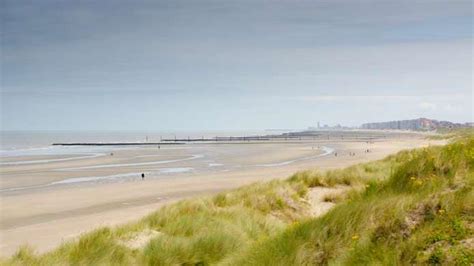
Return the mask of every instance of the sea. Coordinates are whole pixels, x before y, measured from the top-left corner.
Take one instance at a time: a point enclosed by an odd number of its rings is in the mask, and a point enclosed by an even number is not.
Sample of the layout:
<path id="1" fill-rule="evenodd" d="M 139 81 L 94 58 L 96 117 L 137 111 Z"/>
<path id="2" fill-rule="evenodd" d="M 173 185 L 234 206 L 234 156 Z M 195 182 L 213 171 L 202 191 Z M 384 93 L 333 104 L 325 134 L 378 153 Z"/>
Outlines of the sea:
<path id="1" fill-rule="evenodd" d="M 238 131 L 206 131 L 201 131 L 0 131 L 0 157 L 31 155 L 47 155 L 51 150 L 60 149 L 60 147 L 53 147 L 52 143 L 102 143 L 125 142 L 137 143 L 148 142 L 159 142 L 163 139 L 168 139 L 203 138 L 226 137 L 235 137 L 277 134 L 288 132 L 281 130 L 260 130 Z"/>

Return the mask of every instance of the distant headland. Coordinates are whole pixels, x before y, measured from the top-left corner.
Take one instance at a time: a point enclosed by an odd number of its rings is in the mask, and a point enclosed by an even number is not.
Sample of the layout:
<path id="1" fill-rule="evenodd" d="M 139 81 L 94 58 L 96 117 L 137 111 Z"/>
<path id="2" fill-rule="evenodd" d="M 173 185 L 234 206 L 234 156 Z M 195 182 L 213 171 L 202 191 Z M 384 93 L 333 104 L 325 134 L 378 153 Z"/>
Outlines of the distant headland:
<path id="1" fill-rule="evenodd" d="M 408 130 L 425 131 L 430 130 L 443 129 L 466 128 L 473 127 L 474 123 L 470 122 L 462 123 L 457 123 L 446 121 L 441 121 L 425 118 L 417 118 L 419 119 L 405 120 L 400 120 L 384 122 L 366 123 L 362 124 L 361 127 L 363 129 L 387 129 Z"/>

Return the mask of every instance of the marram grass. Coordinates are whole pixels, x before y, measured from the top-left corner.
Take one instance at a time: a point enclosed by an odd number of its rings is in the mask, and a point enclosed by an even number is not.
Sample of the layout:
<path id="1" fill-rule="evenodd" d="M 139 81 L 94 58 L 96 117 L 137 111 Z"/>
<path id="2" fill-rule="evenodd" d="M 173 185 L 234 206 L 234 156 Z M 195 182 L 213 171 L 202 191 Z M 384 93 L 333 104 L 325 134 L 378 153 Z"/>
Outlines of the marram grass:
<path id="1" fill-rule="evenodd" d="M 472 265 L 474 258 L 474 137 L 467 135 L 446 146 L 404 151 L 381 160 L 332 171 L 323 174 L 309 171 L 297 173 L 286 180 L 258 183 L 212 197 L 187 200 L 166 206 L 136 222 L 113 228 L 100 228 L 45 254 L 37 255 L 30 247 L 22 247 L 11 257 L 3 260 L 3 265 L 410 265 L 417 264 Z M 331 187 L 340 184 L 358 187 L 343 196 L 328 196 L 325 200 L 337 203 L 336 207 L 320 218 L 310 218 L 305 198 L 311 188 L 319 186 Z M 133 248 L 123 244 L 128 237 L 148 230 L 160 232 L 141 248 Z"/>

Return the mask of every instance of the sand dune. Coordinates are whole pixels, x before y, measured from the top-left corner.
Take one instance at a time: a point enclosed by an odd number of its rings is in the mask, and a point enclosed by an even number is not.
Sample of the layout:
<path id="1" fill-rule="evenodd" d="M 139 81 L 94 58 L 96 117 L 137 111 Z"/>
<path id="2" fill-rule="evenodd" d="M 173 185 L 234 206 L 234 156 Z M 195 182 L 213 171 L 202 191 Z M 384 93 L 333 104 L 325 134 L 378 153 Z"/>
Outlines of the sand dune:
<path id="1" fill-rule="evenodd" d="M 230 189 L 254 182 L 287 177 L 298 170 L 313 169 L 325 170 L 381 158 L 396 151 L 437 143 L 425 139 L 423 135 L 402 134 L 395 138 L 386 138 L 374 140 L 371 144 L 361 140 L 327 141 L 322 140 L 285 143 L 211 145 L 205 144 L 191 145 L 187 148 L 179 149 L 174 148 L 157 150 L 156 148 L 122 149 L 114 151 L 113 157 L 108 154 L 91 158 L 81 158 L 77 160 L 60 160 L 64 155 L 48 157 L 49 163 L 22 163 L 2 165 L 2 179 L 0 198 L 2 212 L 0 227 L 1 244 L 0 251 L 2 255 L 9 255 L 21 245 L 26 243 L 43 252 L 55 247 L 63 241 L 102 225 L 113 225 L 137 219 L 167 203 L 188 197 L 211 194 Z M 102 181 L 92 180 L 85 182 L 64 182 L 73 178 L 118 175 L 131 172 L 131 176 Z M 184 172 L 170 170 L 163 174 L 160 169 L 180 169 L 192 169 Z M 24 161 L 46 160 L 25 155 Z M 137 175 L 142 172 L 146 172 L 148 178 L 144 181 Z M 14 190 L 10 189 L 29 186 L 33 189 Z M 372 152 L 366 153 L 367 147 Z M 21 157 L 14 160 L 20 162 Z M 355 156 L 348 155 L 355 152 Z"/>

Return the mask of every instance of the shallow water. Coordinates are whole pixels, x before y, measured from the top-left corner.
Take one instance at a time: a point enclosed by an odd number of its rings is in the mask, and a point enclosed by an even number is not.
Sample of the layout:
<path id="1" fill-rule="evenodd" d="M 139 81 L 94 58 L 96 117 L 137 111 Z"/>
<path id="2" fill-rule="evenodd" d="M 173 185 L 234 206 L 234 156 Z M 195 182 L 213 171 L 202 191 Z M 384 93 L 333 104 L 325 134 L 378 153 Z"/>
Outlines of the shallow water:
<path id="1" fill-rule="evenodd" d="M 160 150 L 153 146 L 50 146 L 26 148 L 18 147 L 0 150 L 1 183 L 0 193 L 35 190 L 54 187 L 103 183 L 126 182 L 141 180 L 141 173 L 146 174 L 146 180 L 160 178 L 172 178 L 197 174 L 228 172 L 271 167 L 284 167 L 306 161 L 317 160 L 332 153 L 334 149 L 330 147 L 322 146 L 318 149 L 314 149 L 314 144 L 302 142 L 298 143 L 269 143 L 216 144 L 212 143 L 196 143 L 173 146 L 163 145 Z"/>

